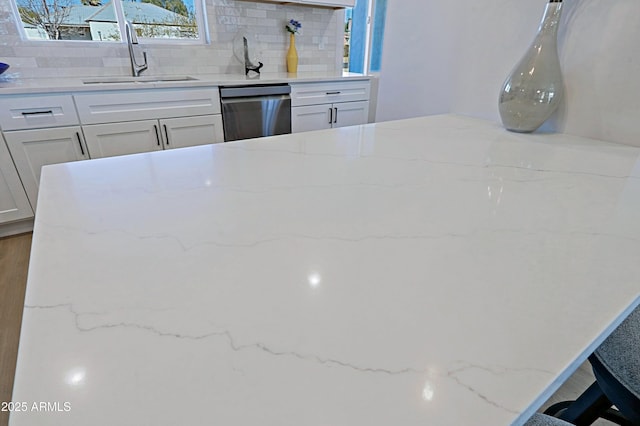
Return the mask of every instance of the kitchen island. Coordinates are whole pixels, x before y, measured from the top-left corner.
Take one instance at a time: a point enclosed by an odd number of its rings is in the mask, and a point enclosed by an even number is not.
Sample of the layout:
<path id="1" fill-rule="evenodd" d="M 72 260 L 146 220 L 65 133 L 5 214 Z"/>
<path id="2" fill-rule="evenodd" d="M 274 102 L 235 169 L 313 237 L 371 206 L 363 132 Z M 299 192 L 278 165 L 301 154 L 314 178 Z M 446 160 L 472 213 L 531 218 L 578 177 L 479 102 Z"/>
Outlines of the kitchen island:
<path id="1" fill-rule="evenodd" d="M 640 301 L 640 149 L 560 134 L 521 135 L 507 132 L 494 123 L 456 116 L 436 116 L 43 167 L 13 399 L 29 408 L 11 413 L 10 425 L 405 425 L 522 424 Z M 33 402 L 48 402 L 50 410 L 33 410 Z"/>

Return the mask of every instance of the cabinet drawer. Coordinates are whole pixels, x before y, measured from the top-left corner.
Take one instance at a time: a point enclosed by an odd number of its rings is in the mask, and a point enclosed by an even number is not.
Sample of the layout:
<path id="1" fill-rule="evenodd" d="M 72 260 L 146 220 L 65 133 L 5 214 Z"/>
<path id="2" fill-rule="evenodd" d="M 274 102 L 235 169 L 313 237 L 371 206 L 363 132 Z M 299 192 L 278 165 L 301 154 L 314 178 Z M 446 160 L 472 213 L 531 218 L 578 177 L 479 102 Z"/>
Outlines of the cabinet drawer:
<path id="1" fill-rule="evenodd" d="M 115 92 L 88 93 L 74 95 L 75 102 L 79 112 L 81 124 L 96 124 L 178 117 L 182 116 L 203 115 L 220 113 L 220 106 L 218 88 L 188 88 L 153 90 L 126 90 Z"/>
<path id="2" fill-rule="evenodd" d="M 369 100 L 370 94 L 370 82 L 366 80 L 359 81 L 333 82 L 307 83 L 291 83 L 291 92 L 292 106 L 299 106 L 354 101 L 365 101 Z"/>
<path id="3" fill-rule="evenodd" d="M 70 95 L 44 95 L 39 94 L 31 96 L 26 95 L 14 96 L 4 96 L 0 97 L 0 126 L 4 131 L 13 130 L 20 130 L 35 129 L 49 127 L 58 127 L 79 124 L 72 96 Z"/>

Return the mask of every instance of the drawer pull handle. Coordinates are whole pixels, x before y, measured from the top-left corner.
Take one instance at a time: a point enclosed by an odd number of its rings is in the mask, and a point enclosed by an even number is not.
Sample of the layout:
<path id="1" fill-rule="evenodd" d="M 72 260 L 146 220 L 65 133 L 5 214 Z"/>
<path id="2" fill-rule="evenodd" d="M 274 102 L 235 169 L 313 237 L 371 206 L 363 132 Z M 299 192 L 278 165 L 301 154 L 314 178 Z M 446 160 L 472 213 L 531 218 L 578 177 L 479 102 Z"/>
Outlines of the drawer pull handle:
<path id="1" fill-rule="evenodd" d="M 341 94 L 341 91 L 333 91 L 329 92 L 326 92 L 326 95 L 336 95 Z"/>
<path id="2" fill-rule="evenodd" d="M 53 115 L 53 111 L 51 110 L 47 110 L 45 111 L 38 111 L 24 112 L 20 113 L 24 116 L 43 115 Z"/>
<path id="3" fill-rule="evenodd" d="M 153 125 L 156 137 L 158 147 L 159 146 L 161 145 L 160 141 L 159 132 L 158 134 L 158 129 L 157 125 Z"/>
<path id="4" fill-rule="evenodd" d="M 163 125 L 164 130 L 166 139 L 166 143 L 168 147 L 169 144 L 169 137 L 167 127 L 166 125 Z"/>
<path id="5" fill-rule="evenodd" d="M 81 153 L 84 158 L 85 154 L 82 143 L 81 137 L 79 132 L 76 132 L 76 134 L 78 142 L 81 152 Z"/>
<path id="6" fill-rule="evenodd" d="M 337 123 L 338 115 L 338 108 L 336 107 L 334 109 L 335 111 L 334 115 L 334 119 L 333 123 Z"/>

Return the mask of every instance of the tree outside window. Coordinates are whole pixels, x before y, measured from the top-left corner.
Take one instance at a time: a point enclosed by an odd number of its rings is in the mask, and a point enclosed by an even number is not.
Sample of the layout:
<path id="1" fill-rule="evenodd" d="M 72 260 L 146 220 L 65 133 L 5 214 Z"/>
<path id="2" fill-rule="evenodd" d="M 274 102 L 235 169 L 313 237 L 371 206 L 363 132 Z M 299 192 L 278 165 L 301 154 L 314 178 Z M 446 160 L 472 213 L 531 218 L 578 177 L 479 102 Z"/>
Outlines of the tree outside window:
<path id="1" fill-rule="evenodd" d="M 196 2 L 202 0 L 15 0 L 20 18 L 27 38 L 31 40 L 77 40 L 100 41 L 123 41 L 121 19 L 130 20 L 138 36 L 146 39 L 185 40 L 200 40 L 203 32 L 201 27 L 203 8 L 196 7 Z"/>

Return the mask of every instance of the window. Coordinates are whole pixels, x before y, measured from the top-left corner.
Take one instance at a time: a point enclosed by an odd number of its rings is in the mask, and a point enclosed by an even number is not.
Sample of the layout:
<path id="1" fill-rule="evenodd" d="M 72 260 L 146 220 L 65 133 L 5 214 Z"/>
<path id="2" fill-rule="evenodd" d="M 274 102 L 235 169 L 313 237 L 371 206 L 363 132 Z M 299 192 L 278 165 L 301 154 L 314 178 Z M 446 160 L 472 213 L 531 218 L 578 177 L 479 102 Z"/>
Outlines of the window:
<path id="1" fill-rule="evenodd" d="M 382 48 L 383 42 L 387 0 L 357 0 L 354 8 L 347 8 L 345 14 L 345 43 L 343 68 L 351 72 L 364 73 L 380 71 Z"/>
<path id="2" fill-rule="evenodd" d="M 202 0 L 15 0 L 20 21 L 24 30 L 25 38 L 29 40 L 74 40 L 97 41 L 123 41 L 125 19 L 131 21 L 138 37 L 149 40 L 175 40 L 203 42 L 205 38 L 204 7 Z"/>

